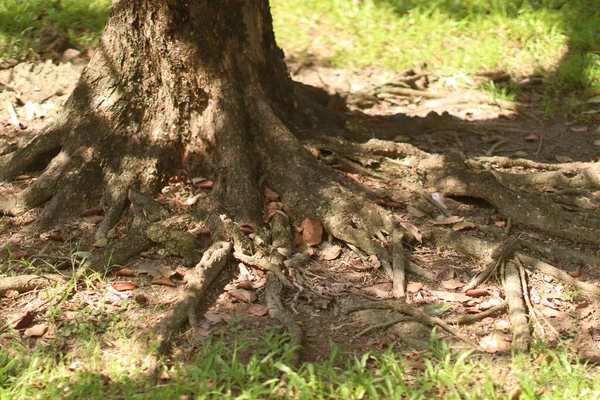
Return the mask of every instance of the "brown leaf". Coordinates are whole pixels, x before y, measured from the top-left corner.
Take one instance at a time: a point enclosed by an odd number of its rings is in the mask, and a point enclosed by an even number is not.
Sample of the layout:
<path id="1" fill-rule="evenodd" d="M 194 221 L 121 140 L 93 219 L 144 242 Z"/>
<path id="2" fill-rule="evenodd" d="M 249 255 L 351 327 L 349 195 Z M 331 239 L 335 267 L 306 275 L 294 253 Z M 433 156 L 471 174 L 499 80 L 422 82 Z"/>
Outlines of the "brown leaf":
<path id="1" fill-rule="evenodd" d="M 292 232 L 293 240 L 293 247 L 299 247 L 303 245 L 304 243 L 304 241 L 301 233 L 300 233 L 295 230 Z"/>
<path id="2" fill-rule="evenodd" d="M 56 241 L 64 241 L 66 240 L 66 236 L 63 233 L 59 232 L 53 232 L 48 235 L 48 239 Z"/>
<path id="3" fill-rule="evenodd" d="M 19 259 L 24 258 L 28 257 L 27 253 L 24 251 L 19 249 L 14 251 L 13 251 L 10 256 L 10 260 L 21 260 Z"/>
<path id="4" fill-rule="evenodd" d="M 422 242 L 422 236 L 419 230 L 416 226 L 411 223 L 407 222 L 400 222 L 400 224 L 404 229 L 409 237 L 409 238 L 413 238 L 419 242 Z"/>
<path id="5" fill-rule="evenodd" d="M 264 192 L 265 198 L 269 201 L 276 201 L 280 197 L 278 193 L 277 193 L 268 187 L 266 185 L 264 188 Z"/>
<path id="6" fill-rule="evenodd" d="M 261 305 L 254 305 L 254 304 L 249 307 L 248 311 L 252 314 L 256 316 L 263 316 L 267 314 L 269 310 L 268 307 Z"/>
<path id="7" fill-rule="evenodd" d="M 236 283 L 235 287 L 241 289 L 252 289 L 254 288 L 253 284 L 250 280 L 244 279 L 245 280 L 240 280 L 240 281 Z"/>
<path id="8" fill-rule="evenodd" d="M 117 281 L 119 282 L 115 282 L 111 285 L 114 290 L 119 291 L 128 291 L 134 289 L 137 285 L 130 281 Z"/>
<path id="9" fill-rule="evenodd" d="M 492 332 L 491 334 L 480 339 L 479 344 L 482 349 L 486 352 L 491 353 L 504 352 L 510 350 L 510 345 L 507 339 L 499 332 Z"/>
<path id="10" fill-rule="evenodd" d="M 85 211 L 82 213 L 82 217 L 86 217 L 99 215 L 103 214 L 104 211 L 102 207 L 95 207 Z"/>
<path id="11" fill-rule="evenodd" d="M 316 159 L 320 158 L 320 151 L 317 149 L 308 145 L 304 145 L 304 146 Z"/>
<path id="12" fill-rule="evenodd" d="M 351 171 L 351 169 L 349 166 L 342 164 L 334 164 L 330 166 L 332 168 L 340 171 L 347 172 Z"/>
<path id="13" fill-rule="evenodd" d="M 131 277 L 136 275 L 136 271 L 129 269 L 123 268 L 116 271 L 115 270 L 114 276 L 116 277 L 120 276 Z"/>
<path id="14" fill-rule="evenodd" d="M 489 291 L 486 289 L 470 289 L 466 291 L 465 294 L 466 295 L 470 297 L 480 297 L 489 295 Z"/>
<path id="15" fill-rule="evenodd" d="M 216 324 L 220 323 L 224 321 L 224 319 L 222 315 L 217 313 L 208 312 L 204 314 L 204 318 L 209 322 L 212 324 Z"/>
<path id="16" fill-rule="evenodd" d="M 24 331 L 24 335 L 27 337 L 40 337 L 44 335 L 47 331 L 49 327 L 45 324 L 38 324 L 29 328 Z"/>
<path id="17" fill-rule="evenodd" d="M 229 295 L 239 300 L 244 302 L 251 303 L 257 299 L 257 297 L 255 293 L 244 289 L 235 289 L 233 290 L 227 291 Z"/>
<path id="18" fill-rule="evenodd" d="M 435 225 L 451 225 L 463 221 L 463 217 L 454 216 L 446 217 L 448 218 L 443 217 L 439 218 L 434 221 L 430 221 Z"/>
<path id="19" fill-rule="evenodd" d="M 245 224 L 244 224 L 240 226 L 240 230 L 246 235 L 249 235 L 256 232 L 255 231 L 254 229 L 251 225 Z"/>
<path id="20" fill-rule="evenodd" d="M 346 173 L 345 176 L 350 179 L 358 183 L 362 183 L 362 179 L 360 175 L 358 174 Z"/>
<path id="21" fill-rule="evenodd" d="M 72 262 L 70 260 L 66 260 L 56 265 L 55 268 L 58 270 L 64 270 L 72 268 L 73 266 Z"/>
<path id="22" fill-rule="evenodd" d="M 406 211 L 411 215 L 414 217 L 419 218 L 426 216 L 426 214 L 420 210 L 410 205 L 406 207 Z"/>
<path id="23" fill-rule="evenodd" d="M 337 258 L 340 255 L 341 251 L 341 247 L 337 246 L 329 246 L 321 252 L 321 258 L 324 260 L 333 260 Z"/>
<path id="24" fill-rule="evenodd" d="M 12 322 L 12 325 L 13 329 L 17 330 L 26 328 L 31 325 L 34 319 L 34 314 L 30 311 L 26 311 L 24 314 L 19 317 L 15 318 Z"/>
<path id="25" fill-rule="evenodd" d="M 449 290 L 454 290 L 464 286 L 464 283 L 461 282 L 455 279 L 450 279 L 441 282 L 442 287 Z"/>
<path id="26" fill-rule="evenodd" d="M 212 189 L 213 185 L 213 182 L 209 180 L 202 178 L 195 178 L 191 180 L 193 184 L 196 188 L 205 189 Z M 195 182 L 194 179 L 197 179 Z"/>
<path id="27" fill-rule="evenodd" d="M 575 270 L 569 272 L 569 275 L 574 278 L 579 278 L 581 275 L 581 266 L 577 266 Z"/>
<path id="28" fill-rule="evenodd" d="M 318 218 L 309 217 L 303 220 L 301 227 L 302 231 L 302 237 L 304 241 L 309 246 L 314 246 L 320 244 L 322 240 L 323 230 L 322 226 Z"/>
<path id="29" fill-rule="evenodd" d="M 461 221 L 463 222 L 459 222 L 453 225 L 452 229 L 455 231 L 459 231 L 471 229 L 475 228 L 475 224 L 473 222 L 467 221 Z"/>
<path id="30" fill-rule="evenodd" d="M 423 287 L 423 284 L 419 282 L 411 282 L 407 284 L 407 291 L 410 293 L 416 293 L 420 291 Z"/>
<path id="31" fill-rule="evenodd" d="M 163 278 L 156 279 L 151 281 L 152 284 L 158 285 L 162 285 L 167 286 L 176 287 L 175 283 L 168 277 L 161 277 Z"/>
<path id="32" fill-rule="evenodd" d="M 378 284 L 363 288 L 362 290 L 366 293 L 373 296 L 380 298 L 391 298 L 392 296 L 390 292 L 393 286 L 391 282 L 384 283 Z"/>
<path id="33" fill-rule="evenodd" d="M 523 139 L 526 141 L 534 142 L 538 140 L 538 136 L 532 133 L 530 134 Z"/>

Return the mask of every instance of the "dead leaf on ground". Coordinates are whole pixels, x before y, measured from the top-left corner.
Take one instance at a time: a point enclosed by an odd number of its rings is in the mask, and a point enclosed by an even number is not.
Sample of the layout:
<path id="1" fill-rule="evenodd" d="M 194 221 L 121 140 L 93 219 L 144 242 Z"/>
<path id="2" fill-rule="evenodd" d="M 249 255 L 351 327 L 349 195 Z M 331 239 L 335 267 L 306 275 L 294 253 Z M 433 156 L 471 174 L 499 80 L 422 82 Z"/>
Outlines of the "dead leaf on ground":
<path id="1" fill-rule="evenodd" d="M 489 295 L 489 291 L 486 289 L 470 289 L 465 292 L 465 295 L 471 297 L 480 297 Z"/>
<path id="2" fill-rule="evenodd" d="M 242 289 L 234 289 L 234 290 L 227 291 L 229 295 L 239 300 L 247 303 L 251 303 L 255 301 L 257 299 L 257 295 L 253 292 L 249 292 L 248 290 Z"/>
<path id="3" fill-rule="evenodd" d="M 129 269 L 123 268 L 116 271 L 115 270 L 114 276 L 116 277 L 123 276 L 127 277 L 131 277 L 136 275 L 136 271 Z"/>
<path id="4" fill-rule="evenodd" d="M 385 207 L 399 209 L 397 208 L 402 208 L 402 204 L 386 196 L 387 197 L 380 198 L 375 200 L 375 203 Z"/>
<path id="5" fill-rule="evenodd" d="M 464 283 L 461 282 L 455 279 L 450 279 L 441 282 L 442 287 L 449 290 L 454 290 L 460 288 L 464 286 Z"/>
<path id="6" fill-rule="evenodd" d="M 33 177 L 32 175 L 24 174 L 22 175 L 16 176 L 16 177 L 12 179 L 15 181 L 22 181 L 32 179 Z"/>
<path id="7" fill-rule="evenodd" d="M 250 280 L 246 279 L 242 279 L 244 280 L 240 280 L 235 284 L 235 288 L 242 289 L 252 289 L 254 288 L 253 284 Z"/>
<path id="8" fill-rule="evenodd" d="M 27 337 L 40 337 L 44 335 L 47 331 L 49 327 L 45 324 L 38 324 L 29 328 L 24 331 L 24 335 Z"/>
<path id="9" fill-rule="evenodd" d="M 422 236 L 417 227 L 411 223 L 407 222 L 400 222 L 401 225 L 404 229 L 409 237 L 409 238 L 413 238 L 419 242 L 422 242 Z"/>
<path id="10" fill-rule="evenodd" d="M 169 278 L 167 277 L 161 277 L 163 278 L 156 279 L 151 281 L 152 284 L 157 285 L 161 285 L 173 287 L 176 287 L 175 283 Z"/>
<path id="11" fill-rule="evenodd" d="M 268 307 L 261 305 L 254 305 L 254 304 L 249 307 L 248 311 L 252 314 L 256 316 L 263 316 L 267 314 L 269 310 Z"/>
<path id="12" fill-rule="evenodd" d="M 581 275 L 581 266 L 577 266 L 575 270 L 569 272 L 569 275 L 574 278 L 579 278 Z"/>
<path id="13" fill-rule="evenodd" d="M 53 232 L 49 234 L 48 235 L 48 239 L 55 241 L 66 241 L 67 239 L 66 235 L 65 235 L 61 232 Z"/>
<path id="14" fill-rule="evenodd" d="M 304 241 L 309 246 L 314 246 L 320 244 L 322 240 L 323 230 L 322 226 L 318 218 L 309 217 L 305 218 L 301 225 L 302 233 L 302 237 Z"/>
<path id="15" fill-rule="evenodd" d="M 241 225 L 240 224 L 240 229 L 245 235 L 249 235 L 256 232 L 255 231 L 255 230 L 251 225 L 245 224 Z"/>
<path id="16" fill-rule="evenodd" d="M 407 291 L 410 293 L 414 293 L 418 292 L 423 288 L 423 284 L 419 282 L 411 282 L 407 284 Z"/>
<path id="17" fill-rule="evenodd" d="M 362 183 L 362 178 L 359 174 L 347 173 L 346 172 L 345 176 L 350 179 L 358 183 Z"/>
<path id="18" fill-rule="evenodd" d="M 361 289 L 368 294 L 380 298 L 391 298 L 392 296 L 390 292 L 392 288 L 392 283 L 389 282 L 385 283 L 377 284 Z"/>
<path id="19" fill-rule="evenodd" d="M 451 225 L 463 221 L 464 217 L 452 216 L 450 217 L 441 217 L 435 220 L 436 221 L 430 221 L 435 225 Z"/>
<path id="20" fill-rule="evenodd" d="M 34 315 L 31 311 L 27 311 L 22 315 L 16 318 L 12 321 L 12 325 L 13 329 L 17 330 L 26 328 L 30 326 L 33 321 L 35 316 Z"/>
<path id="21" fill-rule="evenodd" d="M 420 210 L 410 205 L 406 207 L 406 211 L 411 215 L 414 217 L 419 218 L 426 216 L 426 214 Z"/>
<path id="22" fill-rule="evenodd" d="M 523 139 L 526 141 L 534 142 L 538 140 L 538 136 L 532 133 L 528 135 Z"/>
<path id="23" fill-rule="evenodd" d="M 321 258 L 328 261 L 336 259 L 340 254 L 341 252 L 341 247 L 339 246 L 330 246 L 325 249 L 321 251 Z"/>
<path id="24" fill-rule="evenodd" d="M 475 228 L 476 225 L 472 222 L 468 221 L 463 221 L 453 225 L 452 229 L 455 231 L 459 231 L 471 229 Z"/>
<path id="25" fill-rule="evenodd" d="M 12 252 L 10 256 L 10 260 L 21 260 L 19 259 L 24 258 L 28 257 L 27 253 L 24 251 L 19 249 Z"/>
<path id="26" fill-rule="evenodd" d="M 104 238 L 101 238 L 92 244 L 94 247 L 101 248 L 106 247 L 108 244 L 108 240 L 105 236 Z"/>
<path id="27" fill-rule="evenodd" d="M 504 337 L 502 333 L 498 332 L 493 332 L 489 335 L 485 336 L 479 340 L 479 344 L 483 351 L 490 353 L 506 352 L 510 350 L 510 345 L 508 340 Z"/>
<path id="28" fill-rule="evenodd" d="M 134 289 L 137 285 L 134 283 L 130 281 L 118 281 L 120 282 L 115 282 L 111 284 L 112 288 L 117 291 L 128 291 Z"/>
<path id="29" fill-rule="evenodd" d="M 212 189 L 213 185 L 213 182 L 204 178 L 194 178 L 192 179 L 192 183 L 196 188 L 205 189 Z"/>

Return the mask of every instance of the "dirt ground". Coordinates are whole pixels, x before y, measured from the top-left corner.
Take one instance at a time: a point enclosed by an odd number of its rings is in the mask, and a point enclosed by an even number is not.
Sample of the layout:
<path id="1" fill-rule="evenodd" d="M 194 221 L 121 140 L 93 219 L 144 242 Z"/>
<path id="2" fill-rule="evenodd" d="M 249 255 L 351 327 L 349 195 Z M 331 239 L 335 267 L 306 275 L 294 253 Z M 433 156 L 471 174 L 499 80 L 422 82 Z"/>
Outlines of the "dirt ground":
<path id="1" fill-rule="evenodd" d="M 515 103 L 498 100 L 476 89 L 477 78 L 432 76 L 418 68 L 396 75 L 381 71 L 352 72 L 316 66 L 299 65 L 290 59 L 289 65 L 293 79 L 325 89 L 334 96 L 329 108 L 348 117 L 347 129 L 364 136 L 410 143 L 430 153 L 457 154 L 464 159 L 495 156 L 549 163 L 595 162 L 600 154 L 600 127 L 594 110 L 588 110 L 574 119 L 547 118 L 541 111 L 539 87 L 525 88 Z M 364 330 L 395 318 L 390 311 L 372 310 L 348 314 L 343 311 L 353 298 L 392 299 L 391 286 L 376 259 L 367 257 L 326 236 L 321 245 L 299 249 L 312 254 L 304 290 L 285 293 L 284 302 L 306 333 L 302 359 L 313 361 L 329 357 L 332 341 L 345 353 L 361 353 L 375 347 L 383 350 L 391 344 L 407 355 L 425 349 L 432 329 L 414 321 Z M 124 266 L 120 276 L 107 276 L 108 287 L 82 287 L 69 298 L 56 322 L 41 338 L 20 338 L 28 347 L 58 339 L 55 332 L 70 323 L 79 309 L 105 302 L 108 311 L 123 310 L 144 329 L 177 299 L 186 269 L 181 260 L 159 246 Z M 23 145 L 54 119 L 77 80 L 86 59 L 76 56 L 73 61 L 56 65 L 51 62 L 37 64 L 23 63 L 0 71 L 0 156 Z M 463 295 L 461 288 L 486 265 L 480 261 L 449 250 L 439 250 L 420 243 L 418 236 L 406 244 L 410 262 L 426 271 L 423 275 L 408 275 L 407 303 L 448 320 L 460 315 L 482 312 L 502 303 L 505 294 L 501 284 L 493 277 L 479 287 L 485 289 L 478 298 Z M 541 272 L 529 272 L 527 278 L 533 308 L 540 319 L 534 329 L 537 337 L 551 345 L 565 345 L 589 360 L 600 360 L 600 303 L 589 295 Z M 197 329 L 184 332 L 182 338 L 222 329 L 240 334 L 249 354 L 259 332 L 279 324 L 270 320 L 261 304 L 265 274 L 259 269 L 232 262 L 230 268 L 220 275 L 205 300 Z M 45 263 L 62 264 L 60 273 L 68 274 L 72 252 L 92 250 L 91 242 L 82 240 L 100 219 L 92 213 L 33 239 L 20 232 L 35 218 L 35 211 L 20 217 L 1 219 L 0 245 L 4 253 L 10 248 L 12 261 L 2 265 L 0 273 L 9 276 L 43 271 L 57 273 Z M 488 203 L 468 198 L 445 199 L 456 214 L 473 224 L 465 227 L 474 238 L 492 237 L 508 223 Z M 463 335 L 485 345 L 490 353 L 505 350 L 502 343 L 511 341 L 509 314 L 502 312 L 456 329 Z M 53 303 L 43 289 L 22 293 L 10 291 L 0 298 L 0 321 L 15 321 L 25 310 L 35 312 L 38 322 L 46 319 Z M 595 283 L 600 280 L 600 265 L 573 260 L 555 266 L 584 281 Z M 418 230 L 432 225 L 432 217 L 388 200 L 398 220 Z M 512 235 L 531 241 L 541 241 L 598 255 L 593 246 L 548 238 L 532 230 L 515 230 Z M 26 187 L 40 172 L 33 171 L 0 188 L 3 193 Z M 181 203 L 185 184 L 174 180 L 163 195 Z M 495 165 L 502 172 L 523 173 L 534 169 L 526 163 L 519 165 Z M 119 282 L 132 283 L 133 290 L 119 290 Z M 205 236 L 199 245 L 206 248 L 211 238 Z M 30 256 L 30 264 L 18 261 L 24 254 Z M 445 333 L 438 331 L 438 337 L 453 340 Z M 383 187 L 391 182 L 370 183 Z M 167 275 L 171 281 L 156 282 Z M 578 193 L 563 194 L 577 199 Z"/>

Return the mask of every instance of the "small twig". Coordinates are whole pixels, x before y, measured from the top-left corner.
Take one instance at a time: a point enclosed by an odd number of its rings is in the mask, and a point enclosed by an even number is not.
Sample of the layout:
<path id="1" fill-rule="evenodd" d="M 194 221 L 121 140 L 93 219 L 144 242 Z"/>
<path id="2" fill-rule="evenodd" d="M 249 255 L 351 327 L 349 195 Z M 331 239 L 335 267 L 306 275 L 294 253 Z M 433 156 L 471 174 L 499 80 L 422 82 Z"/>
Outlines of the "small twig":
<path id="1" fill-rule="evenodd" d="M 485 155 L 489 157 L 493 156 L 493 155 L 497 148 L 508 142 L 505 140 L 500 140 L 492 145 L 485 153 Z"/>

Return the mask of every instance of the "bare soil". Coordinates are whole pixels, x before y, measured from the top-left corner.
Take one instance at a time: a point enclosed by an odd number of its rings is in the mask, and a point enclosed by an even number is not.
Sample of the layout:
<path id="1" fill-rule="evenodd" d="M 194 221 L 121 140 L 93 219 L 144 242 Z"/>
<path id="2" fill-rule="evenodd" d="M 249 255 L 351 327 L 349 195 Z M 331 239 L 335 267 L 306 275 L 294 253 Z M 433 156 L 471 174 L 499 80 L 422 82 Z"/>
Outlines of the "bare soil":
<path id="1" fill-rule="evenodd" d="M 471 87 L 453 86 L 452 77 L 435 77 L 416 69 L 397 76 L 383 71 L 353 72 L 315 66 L 301 66 L 290 61 L 289 68 L 295 80 L 326 89 L 330 95 L 328 108 L 348 119 L 346 126 L 354 137 L 376 138 L 411 144 L 432 154 L 455 154 L 462 158 L 505 156 L 491 161 L 502 172 L 520 174 L 537 170 L 530 164 L 513 161 L 518 159 L 551 164 L 597 161 L 600 151 L 598 120 L 591 113 L 569 120 L 545 117 L 540 110 L 540 95 L 536 88 L 524 90 L 518 103 L 499 101 Z M 410 354 L 425 349 L 432 328 L 414 320 L 367 331 L 363 330 L 396 318 L 391 310 L 373 310 L 347 313 L 355 298 L 381 300 L 393 298 L 391 283 L 377 261 L 330 237 L 317 246 L 297 248 L 312 255 L 304 277 L 305 290 L 284 290 L 283 301 L 303 329 L 305 337 L 302 359 L 313 361 L 328 357 L 333 342 L 346 354 L 361 353 L 373 348 L 386 349 L 392 342 L 397 350 Z M 108 276 L 108 288 L 83 283 L 70 297 L 48 332 L 40 338 L 9 337 L 2 340 L 18 340 L 31 347 L 57 339 L 56 332 L 67 324 L 82 307 L 107 303 L 105 313 L 124 311 L 142 330 L 177 300 L 187 269 L 182 258 L 162 246 L 158 246 L 122 266 L 134 276 Z M 439 250 L 416 237 L 407 242 L 409 262 L 427 271 L 425 275 L 408 274 L 407 303 L 447 320 L 467 314 L 478 313 L 504 303 L 505 291 L 494 275 L 482 284 L 482 297 L 464 296 L 461 289 L 486 265 L 481 260 L 450 250 Z M 30 140 L 53 118 L 77 81 L 81 68 L 69 63 L 56 65 L 49 62 L 42 64 L 21 64 L 0 71 L 0 154 L 6 154 Z M 536 269 L 527 273 L 531 302 L 539 321 L 532 327 L 535 337 L 552 345 L 567 346 L 590 361 L 600 360 L 600 304 L 596 298 Z M 207 336 L 216 330 L 235 331 L 249 355 L 262 330 L 284 328 L 264 314 L 265 271 L 233 262 L 217 277 L 199 310 L 197 331 L 185 330 L 178 343 L 198 334 Z M 23 263 L 15 256 L 0 272 L 7 277 L 42 271 L 57 273 L 46 261 L 56 265 L 70 259 L 73 252 L 94 249 L 85 239 L 99 221 L 89 216 L 47 232 L 35 240 L 19 234 L 35 217 L 35 210 L 17 218 L 2 218 L 0 236 L 1 251 L 24 251 L 31 263 Z M 494 238 L 510 223 L 485 201 L 456 196 L 444 200 L 454 214 L 473 224 L 456 230 L 468 230 L 473 238 Z M 42 289 L 21 293 L 10 291 L 0 298 L 0 321 L 14 321 L 27 310 L 35 313 L 37 322 L 46 320 L 55 301 Z M 461 335 L 479 343 L 496 332 L 509 343 L 512 337 L 510 314 L 502 312 L 456 329 Z M 596 245 L 563 239 L 549 239 L 534 230 L 513 228 L 512 236 L 598 255 Z M 395 199 L 386 199 L 397 220 L 423 232 L 435 225 L 433 217 L 395 204 Z M 581 280 L 595 284 L 600 278 L 600 265 L 573 258 L 554 265 Z M 186 183 L 173 180 L 163 193 L 166 200 L 184 207 Z M 571 198 L 574 207 L 585 207 L 585 198 L 595 199 L 597 192 L 558 192 L 550 186 L 545 193 Z M 34 172 L 0 188 L 5 192 L 26 186 L 37 177 Z M 394 181 L 378 181 L 362 176 L 361 184 L 383 190 L 394 187 Z M 464 347 L 453 335 L 438 330 L 438 337 L 452 341 L 455 347 Z M 132 290 L 116 291 L 114 282 L 130 282 L 136 285 Z M 64 263 L 58 273 L 68 276 L 73 266 Z M 173 285 L 156 284 L 156 280 L 169 275 Z M 209 237 L 196 244 L 205 250 L 211 242 Z M 247 291 L 243 295 L 233 296 L 239 288 Z"/>

